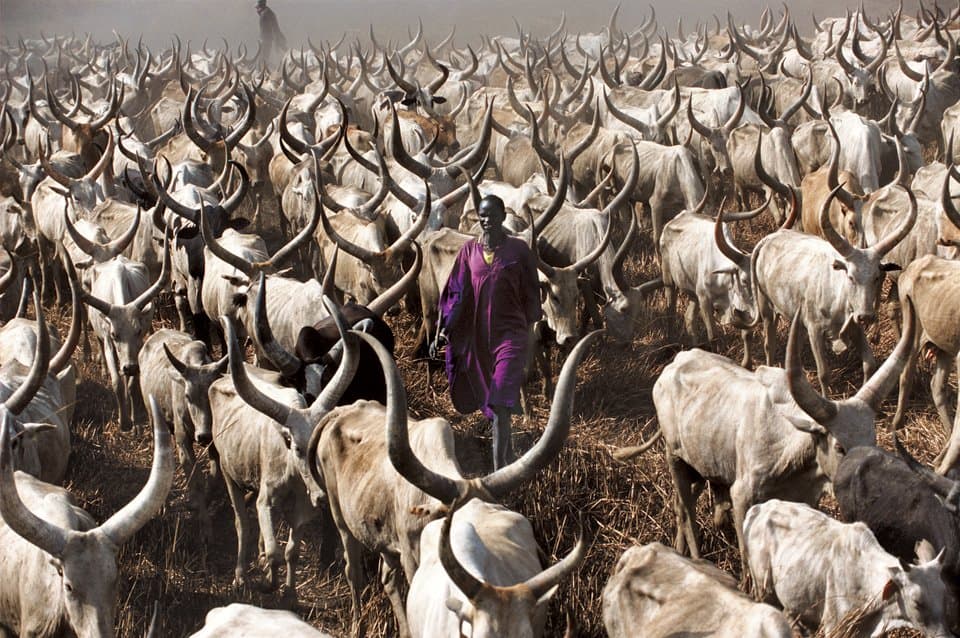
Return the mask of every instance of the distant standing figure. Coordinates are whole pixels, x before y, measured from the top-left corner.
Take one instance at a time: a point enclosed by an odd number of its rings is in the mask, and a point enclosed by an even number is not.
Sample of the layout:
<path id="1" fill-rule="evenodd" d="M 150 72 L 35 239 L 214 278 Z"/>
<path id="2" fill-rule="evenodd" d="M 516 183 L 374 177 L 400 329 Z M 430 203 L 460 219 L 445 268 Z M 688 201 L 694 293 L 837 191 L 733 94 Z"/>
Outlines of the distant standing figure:
<path id="1" fill-rule="evenodd" d="M 267 5 L 266 0 L 257 0 L 255 7 L 259 17 L 260 39 L 262 55 L 264 60 L 269 64 L 272 60 L 274 48 L 276 48 L 277 53 L 282 56 L 286 49 L 286 39 L 280 29 L 276 15 Z"/>
<path id="2" fill-rule="evenodd" d="M 440 300 L 440 332 L 430 351 L 435 354 L 442 342 L 450 341 L 446 351 L 446 368 L 453 405 L 461 413 L 469 413 L 479 409 L 492 421 L 494 469 L 508 465 L 511 455 L 511 414 L 517 410 L 527 356 L 530 326 L 542 317 L 536 263 L 532 252 L 523 240 L 507 235 L 502 225 L 506 215 L 503 200 L 490 194 L 477 207 L 482 234 L 479 240 L 471 239 L 461 248 Z"/>

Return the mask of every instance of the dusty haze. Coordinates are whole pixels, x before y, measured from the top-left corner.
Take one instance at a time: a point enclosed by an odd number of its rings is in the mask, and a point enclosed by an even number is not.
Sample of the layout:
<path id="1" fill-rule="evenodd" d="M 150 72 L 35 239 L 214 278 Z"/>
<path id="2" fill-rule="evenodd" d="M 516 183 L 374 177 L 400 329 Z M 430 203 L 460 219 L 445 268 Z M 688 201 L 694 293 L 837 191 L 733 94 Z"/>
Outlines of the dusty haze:
<path id="1" fill-rule="evenodd" d="M 481 2 L 422 0 L 391 2 L 384 0 L 360 0 L 351 2 L 276 0 L 270 2 L 292 47 L 311 38 L 315 42 L 339 37 L 344 31 L 368 43 L 368 27 L 372 23 L 380 40 L 407 41 L 407 27 L 416 28 L 418 16 L 423 19 L 426 34 L 433 42 L 445 36 L 456 24 L 458 47 L 477 40 L 479 34 L 515 34 L 514 17 L 536 35 L 547 35 L 557 24 L 562 10 L 567 15 L 567 31 L 598 32 L 618 2 L 614 0 L 543 2 L 492 0 Z M 0 0 L 0 34 L 8 38 L 56 33 L 91 32 L 100 40 L 112 39 L 113 29 L 127 36 L 142 33 L 152 46 L 164 45 L 173 33 L 195 41 L 225 37 L 233 44 L 256 44 L 258 23 L 253 0 L 188 2 L 181 0 L 150 2 L 142 0 Z M 757 0 L 733 3 L 715 0 L 655 3 L 659 25 L 675 35 L 677 19 L 682 16 L 686 33 L 700 20 L 711 20 L 714 12 L 722 17 L 729 8 L 739 23 L 757 23 L 759 13 L 767 3 Z M 811 31 L 810 11 L 821 17 L 841 15 L 845 5 L 825 0 L 806 0 L 788 3 L 798 25 L 805 32 Z M 651 11 L 646 3 L 624 3 L 619 24 L 625 28 L 638 23 Z M 896 6 L 895 0 L 872 0 L 865 3 L 869 15 L 885 15 Z M 904 4 L 908 12 L 915 11 L 915 1 Z"/>

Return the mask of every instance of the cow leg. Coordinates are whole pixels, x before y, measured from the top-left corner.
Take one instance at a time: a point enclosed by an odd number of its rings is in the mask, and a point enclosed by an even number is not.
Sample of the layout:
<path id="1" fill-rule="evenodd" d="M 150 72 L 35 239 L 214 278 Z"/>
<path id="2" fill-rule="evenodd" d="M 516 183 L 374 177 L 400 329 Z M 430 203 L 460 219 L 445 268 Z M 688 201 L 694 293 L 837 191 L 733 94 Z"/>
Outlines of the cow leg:
<path id="1" fill-rule="evenodd" d="M 337 520 L 337 525 L 341 532 L 341 540 L 343 545 L 345 566 L 344 571 L 350 587 L 351 599 L 352 636 L 360 636 L 360 617 L 361 601 L 360 596 L 364 583 L 362 559 L 362 547 L 359 541 L 343 527 L 341 527 L 341 521 Z"/>
<path id="2" fill-rule="evenodd" d="M 703 291 L 702 294 L 698 294 L 698 306 L 701 318 L 706 330 L 708 342 L 712 344 L 715 340 L 716 334 L 712 305 L 706 291 Z"/>
<path id="3" fill-rule="evenodd" d="M 181 332 L 189 332 L 192 324 L 190 319 L 191 315 L 186 289 L 177 289 L 174 294 L 174 299 L 179 321 L 179 328 Z M 194 326 L 193 336 L 199 340 L 201 335 L 198 335 Z"/>
<path id="4" fill-rule="evenodd" d="M 949 432 L 953 426 L 954 418 L 950 404 L 948 378 L 952 365 L 952 359 L 949 354 L 937 348 L 935 354 L 936 358 L 934 370 L 931 380 L 931 390 L 936 408 L 945 429 Z"/>
<path id="5" fill-rule="evenodd" d="M 239 588 L 247 585 L 246 566 L 249 559 L 250 542 L 246 506 L 243 491 L 240 486 L 233 481 L 231 477 L 224 473 L 223 474 L 229 497 L 235 514 L 235 528 L 238 542 L 237 561 L 235 568 L 234 586 Z"/>
<path id="6" fill-rule="evenodd" d="M 696 318 L 699 308 L 699 304 L 695 297 L 689 297 L 684 317 L 684 327 L 687 339 L 688 346 L 696 346 L 699 342 L 697 337 L 696 324 Z"/>
<path id="7" fill-rule="evenodd" d="M 754 493 L 753 486 L 742 480 L 738 480 L 730 487 L 730 498 L 733 512 L 734 524 L 741 560 L 741 583 L 745 580 L 749 572 L 746 567 L 749 563 L 743 536 L 743 529 L 746 514 L 750 506 L 754 504 Z"/>
<path id="8" fill-rule="evenodd" d="M 306 526 L 315 516 L 314 511 L 307 495 L 305 493 L 296 497 L 290 524 L 290 530 L 287 544 L 284 550 L 284 558 L 286 566 L 286 575 L 284 595 L 294 601 L 297 599 L 296 584 L 296 571 L 299 560 L 301 544 Z"/>
<path id="9" fill-rule="evenodd" d="M 115 351 L 112 344 L 108 341 L 101 341 L 101 346 L 104 360 L 107 366 L 112 388 L 118 408 L 118 417 L 120 430 L 125 432 L 131 430 L 132 424 L 128 408 L 127 396 L 124 380 L 118 368 L 118 364 Z"/>
<path id="10" fill-rule="evenodd" d="M 262 485 L 257 498 L 256 507 L 260 530 L 260 538 L 263 543 L 263 550 L 265 562 L 267 580 L 271 589 L 275 589 L 277 582 L 277 573 L 280 563 L 280 555 L 279 548 L 277 543 L 269 490 Z"/>
<path id="11" fill-rule="evenodd" d="M 750 368 L 753 356 L 751 349 L 751 331 L 747 329 L 740 330 L 740 332 L 744 350 L 743 358 L 741 360 L 741 366 L 746 369 Z"/>
<path id="12" fill-rule="evenodd" d="M 890 426 L 895 430 L 900 428 L 904 425 L 906 405 L 913 387 L 913 383 L 917 366 L 917 351 L 916 344 L 909 355 L 900 375 L 898 392 L 897 407 Z"/>
<path id="13" fill-rule="evenodd" d="M 402 572 L 399 562 L 396 558 L 383 555 L 381 559 L 380 570 L 380 578 L 385 591 L 391 603 L 398 626 L 398 638 L 410 638 L 410 631 L 405 612 L 405 607 L 399 587 L 399 579 Z"/>
<path id="14" fill-rule="evenodd" d="M 819 330 L 807 328 L 808 338 L 814 357 L 817 369 L 817 374 L 820 386 L 821 394 L 827 396 L 827 386 L 829 382 L 830 372 L 826 359 L 825 337 Z"/>
<path id="15" fill-rule="evenodd" d="M 757 303 L 759 312 L 761 316 L 763 325 L 765 360 L 766 365 L 771 366 L 776 365 L 774 364 L 776 344 L 775 345 L 776 334 L 776 315 L 769 301 L 761 295 L 758 295 Z"/>
<path id="16" fill-rule="evenodd" d="M 675 548 L 682 553 L 689 547 L 690 555 L 694 558 L 699 558 L 699 547 L 696 532 L 695 510 L 697 498 L 699 491 L 696 484 L 702 484 L 702 478 L 682 460 L 668 452 L 666 460 L 675 489 L 674 505 L 677 525 L 677 535 L 675 541 Z"/>
<path id="17" fill-rule="evenodd" d="M 182 421 L 181 415 L 174 413 L 174 429 L 179 463 L 186 477 L 189 507 L 194 513 L 199 523 L 203 542 L 207 545 L 212 539 L 212 523 L 206 503 L 204 475 L 196 461 L 196 456 L 191 439 Z"/>
<path id="18" fill-rule="evenodd" d="M 676 339 L 675 319 L 676 317 L 677 291 L 674 287 L 665 285 L 664 290 L 666 305 L 667 315 L 669 323 L 668 326 L 668 340 L 672 341 Z"/>
<path id="19" fill-rule="evenodd" d="M 851 335 L 851 342 L 854 349 L 859 355 L 862 361 L 863 379 L 864 385 L 877 368 L 877 362 L 862 326 L 856 326 Z"/>

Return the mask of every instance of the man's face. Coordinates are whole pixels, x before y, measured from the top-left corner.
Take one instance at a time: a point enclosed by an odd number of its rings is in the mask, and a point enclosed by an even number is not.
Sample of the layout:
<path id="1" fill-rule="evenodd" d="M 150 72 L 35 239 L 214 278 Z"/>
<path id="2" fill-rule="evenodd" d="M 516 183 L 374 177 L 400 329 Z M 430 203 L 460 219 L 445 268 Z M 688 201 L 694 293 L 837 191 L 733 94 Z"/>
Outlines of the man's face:
<path id="1" fill-rule="evenodd" d="M 505 211 L 496 202 L 488 201 L 483 201 L 477 211 L 480 225 L 482 230 L 487 233 L 501 229 L 505 216 Z"/>

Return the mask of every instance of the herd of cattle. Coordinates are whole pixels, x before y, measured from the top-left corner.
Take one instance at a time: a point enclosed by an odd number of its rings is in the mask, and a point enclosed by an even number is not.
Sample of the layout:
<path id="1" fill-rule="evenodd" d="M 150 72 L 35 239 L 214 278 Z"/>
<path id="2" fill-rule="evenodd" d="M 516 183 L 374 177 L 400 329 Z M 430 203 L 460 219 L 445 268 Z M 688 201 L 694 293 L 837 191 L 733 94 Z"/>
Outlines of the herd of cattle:
<path id="1" fill-rule="evenodd" d="M 917 16 L 870 17 L 862 10 L 817 22 L 814 38 L 802 38 L 788 11 L 763 11 L 758 27 L 716 22 L 670 37 L 651 15 L 630 31 L 618 25 L 616 11 L 600 34 L 573 34 L 562 23 L 548 36 L 484 37 L 478 47 L 456 48 L 454 34 L 429 45 L 420 30 L 403 46 L 341 41 L 289 51 L 272 70 L 261 51 L 174 44 L 162 53 L 123 38 L 104 44 L 72 36 L 23 40 L 0 47 L 0 239 L 2 245 L 0 356 L 0 636 L 115 635 L 119 548 L 162 510 L 172 485 L 176 449 L 199 539 L 222 539 L 205 498 L 210 481 L 223 482 L 235 515 L 237 588 L 252 584 L 248 566 L 258 546 L 268 583 L 295 598 L 300 547 L 307 525 L 329 511 L 351 593 L 352 633 L 360 636 L 365 559 L 376 556 L 399 636 L 543 636 L 548 601 L 583 561 L 589 539 L 546 568 L 529 519 L 499 504 L 554 461 L 569 435 L 579 364 L 601 338 L 628 344 L 654 290 L 664 288 L 671 316 L 681 289 L 688 299 L 683 343 L 717 344 L 718 320 L 744 337 L 740 362 L 697 348 L 679 353 L 653 385 L 658 435 L 616 458 L 638 457 L 662 440 L 673 488 L 677 551 L 656 543 L 624 551 L 603 593 L 603 622 L 610 636 L 790 636 L 820 629 L 827 635 L 876 636 L 902 626 L 941 638 L 960 628 L 960 481 L 960 428 L 954 428 L 948 378 L 960 350 L 960 170 L 960 75 L 956 42 L 960 11 L 921 6 Z M 438 297 L 461 246 L 478 232 L 475 211 L 481 192 L 499 194 L 509 207 L 507 224 L 537 255 L 544 315 L 534 354 L 553 400 L 543 433 L 517 461 L 481 477 L 464 477 L 447 419 L 411 417 L 386 315 L 399 307 L 417 317 L 423 346 L 436 334 Z M 154 458 L 148 481 L 134 499 L 99 526 L 61 485 L 67 475 L 78 380 L 72 353 L 90 332 L 95 337 L 123 431 L 153 426 Z M 935 470 L 877 447 L 875 420 L 883 400 L 900 381 L 894 427 L 904 425 L 919 356 L 935 362 L 930 390 L 949 439 Z M 212 610 L 198 636 L 323 635 L 289 613 L 236 604 Z M 741 583 L 700 557 L 695 505 L 709 482 L 718 526 L 730 512 L 742 562 Z M 863 383 L 850 399 L 829 399 L 831 359 L 848 350 L 862 363 Z M 895 319 L 897 346 L 880 364 L 866 335 L 882 307 Z M 733 230 L 766 213 L 777 227 L 748 251 L 735 246 Z M 625 260 L 654 259 L 661 276 L 634 287 L 625 281 Z M 159 294 L 174 298 L 179 329 L 153 329 Z M 68 309 L 72 323 L 62 340 L 44 319 L 44 302 Z M 800 364 L 804 330 L 815 360 L 818 385 L 809 382 Z M 814 509 L 826 490 L 835 494 L 844 524 Z M 791 322 L 783 369 L 775 340 L 780 317 Z M 566 357 L 554 389 L 548 363 L 552 346 Z M 754 328 L 762 323 L 763 360 L 750 349 Z M 245 496 L 254 492 L 259 535 L 248 519 Z M 281 519 L 290 531 L 285 547 L 275 538 Z"/>

